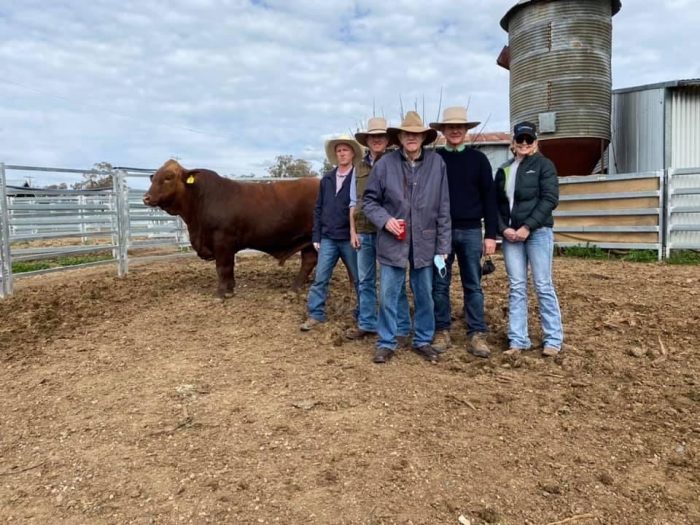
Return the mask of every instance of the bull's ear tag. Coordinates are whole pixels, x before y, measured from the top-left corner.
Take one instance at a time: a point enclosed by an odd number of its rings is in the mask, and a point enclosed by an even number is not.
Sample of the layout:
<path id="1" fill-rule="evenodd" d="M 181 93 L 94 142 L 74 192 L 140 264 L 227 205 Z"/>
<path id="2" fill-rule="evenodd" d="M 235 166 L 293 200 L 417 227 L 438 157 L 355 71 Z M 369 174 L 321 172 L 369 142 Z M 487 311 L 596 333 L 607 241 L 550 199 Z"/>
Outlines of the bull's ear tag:
<path id="1" fill-rule="evenodd" d="M 186 179 L 186 183 L 190 185 L 193 184 L 194 184 L 195 180 L 194 176 L 192 175 L 191 175 Z"/>

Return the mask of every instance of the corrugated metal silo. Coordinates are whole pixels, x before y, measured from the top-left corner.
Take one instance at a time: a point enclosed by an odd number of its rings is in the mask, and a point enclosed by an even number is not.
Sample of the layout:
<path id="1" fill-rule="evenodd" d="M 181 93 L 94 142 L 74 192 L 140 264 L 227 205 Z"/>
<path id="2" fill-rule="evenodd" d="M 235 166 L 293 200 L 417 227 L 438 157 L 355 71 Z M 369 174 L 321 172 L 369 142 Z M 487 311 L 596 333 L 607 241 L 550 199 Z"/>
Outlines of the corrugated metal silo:
<path id="1" fill-rule="evenodd" d="M 511 125 L 526 119 L 538 125 L 541 152 L 555 162 L 560 176 L 588 174 L 592 171 L 610 141 L 611 97 L 611 60 L 612 16 L 621 9 L 620 0 L 521 0 L 501 19 L 501 25 L 509 34 L 509 45 L 499 57 L 499 64 L 510 70 L 510 113 Z"/>

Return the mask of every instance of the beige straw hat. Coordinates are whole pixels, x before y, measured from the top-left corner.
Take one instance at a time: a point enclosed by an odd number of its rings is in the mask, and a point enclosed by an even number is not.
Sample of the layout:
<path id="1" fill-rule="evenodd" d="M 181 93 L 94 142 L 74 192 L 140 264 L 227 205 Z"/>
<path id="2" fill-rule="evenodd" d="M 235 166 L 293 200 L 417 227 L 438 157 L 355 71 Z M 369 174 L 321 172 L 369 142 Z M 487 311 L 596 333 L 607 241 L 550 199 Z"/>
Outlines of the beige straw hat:
<path id="1" fill-rule="evenodd" d="M 353 149 L 355 154 L 353 160 L 353 164 L 359 164 L 363 156 L 363 150 L 361 145 L 352 137 L 348 135 L 341 135 L 337 137 L 326 141 L 325 148 L 326 155 L 329 161 L 333 166 L 337 166 L 338 162 L 335 147 L 340 144 L 345 144 L 349 146 Z"/>
<path id="2" fill-rule="evenodd" d="M 450 124 L 465 125 L 468 130 L 475 127 L 481 122 L 475 121 L 468 121 L 466 108 L 459 106 L 454 107 L 449 107 L 444 109 L 442 121 L 438 122 L 430 123 L 430 128 L 437 130 L 442 132 L 445 125 Z"/>
<path id="3" fill-rule="evenodd" d="M 387 133 L 389 136 L 390 143 L 400 146 L 400 142 L 398 139 L 399 132 L 403 131 L 413 133 L 425 133 L 426 135 L 422 145 L 427 145 L 435 141 L 437 137 L 437 131 L 424 125 L 421 118 L 417 112 L 413 111 L 407 112 L 402 121 L 400 126 L 387 128 Z"/>
<path id="4" fill-rule="evenodd" d="M 367 127 L 366 131 L 360 132 L 355 133 L 355 137 L 358 142 L 363 146 L 367 147 L 367 139 L 369 135 L 376 135 L 387 134 L 387 123 L 386 119 L 379 117 L 373 117 L 368 120 Z"/>

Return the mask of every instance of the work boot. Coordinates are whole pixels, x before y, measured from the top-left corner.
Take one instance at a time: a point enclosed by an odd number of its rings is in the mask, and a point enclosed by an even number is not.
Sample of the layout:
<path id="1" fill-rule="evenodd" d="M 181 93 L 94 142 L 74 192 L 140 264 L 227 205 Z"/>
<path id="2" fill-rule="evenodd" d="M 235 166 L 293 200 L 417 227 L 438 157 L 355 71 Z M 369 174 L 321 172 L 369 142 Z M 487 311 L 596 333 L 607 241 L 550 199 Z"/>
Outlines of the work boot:
<path id="1" fill-rule="evenodd" d="M 429 362 L 434 364 L 438 362 L 439 354 L 430 344 L 426 344 L 419 347 L 413 347 L 412 350 L 419 355 L 424 359 Z"/>
<path id="2" fill-rule="evenodd" d="M 300 330 L 305 332 L 311 330 L 316 326 L 322 322 L 318 320 L 311 317 L 307 318 L 305 322 L 300 325 Z"/>
<path id="3" fill-rule="evenodd" d="M 449 349 L 451 345 L 451 340 L 450 333 L 448 329 L 436 331 L 433 339 L 432 348 L 439 353 L 442 353 Z"/>
<path id="4" fill-rule="evenodd" d="M 379 347 L 375 351 L 373 359 L 373 363 L 380 364 L 386 363 L 393 357 L 394 351 L 388 348 Z"/>
<path id="5" fill-rule="evenodd" d="M 486 334 L 477 332 L 473 334 L 470 338 L 468 350 L 471 354 L 477 357 L 485 358 L 489 358 L 491 356 L 491 352 L 486 341 Z"/>
<path id="6" fill-rule="evenodd" d="M 542 356 L 545 357 L 554 357 L 558 355 L 560 351 L 561 350 L 554 347 L 546 346 L 545 346 L 542 352 Z"/>
<path id="7" fill-rule="evenodd" d="M 344 331 L 344 337 L 349 340 L 359 340 L 376 335 L 374 332 L 366 331 L 359 328 L 352 328 Z"/>

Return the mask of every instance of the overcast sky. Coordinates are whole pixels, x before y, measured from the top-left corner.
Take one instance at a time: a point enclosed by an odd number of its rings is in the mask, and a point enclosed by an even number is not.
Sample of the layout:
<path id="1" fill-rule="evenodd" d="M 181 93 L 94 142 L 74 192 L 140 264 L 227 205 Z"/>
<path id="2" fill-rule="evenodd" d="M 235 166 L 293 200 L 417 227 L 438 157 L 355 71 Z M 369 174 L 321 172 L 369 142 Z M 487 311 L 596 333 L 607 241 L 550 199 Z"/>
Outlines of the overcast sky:
<path id="1" fill-rule="evenodd" d="M 26 0 L 0 3 L 0 163 L 87 169 L 101 160 L 115 165 L 154 168 L 173 156 L 187 167 L 208 167 L 226 175 L 265 174 L 265 168 L 277 155 L 290 154 L 321 165 L 324 140 L 333 134 L 354 131 L 375 111 L 398 125 L 401 99 L 405 110 L 416 106 L 429 122 L 436 118 L 442 88 L 442 107 L 469 104 L 469 117 L 486 123 L 484 131 L 508 131 L 508 72 L 494 63 L 507 38 L 498 21 L 516 0 L 351 1 L 287 0 Z M 700 76 L 700 0 L 623 0 L 622 10 L 613 18 L 613 86 L 617 88 Z"/>

